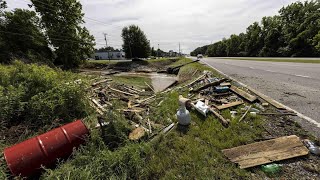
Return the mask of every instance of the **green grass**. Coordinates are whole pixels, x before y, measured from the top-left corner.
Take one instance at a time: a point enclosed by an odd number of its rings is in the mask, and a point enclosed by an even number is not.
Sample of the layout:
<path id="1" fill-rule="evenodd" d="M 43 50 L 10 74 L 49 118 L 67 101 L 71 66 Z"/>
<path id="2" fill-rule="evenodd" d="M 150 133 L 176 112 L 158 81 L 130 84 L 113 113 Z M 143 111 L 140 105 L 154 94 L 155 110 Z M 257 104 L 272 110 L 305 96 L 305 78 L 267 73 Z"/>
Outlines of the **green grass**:
<path id="1" fill-rule="evenodd" d="M 91 128 L 97 124 L 97 116 L 93 113 L 83 120 L 91 130 L 91 134 L 86 144 L 80 147 L 68 160 L 60 161 L 57 167 L 53 169 L 48 169 L 41 175 L 40 179 L 143 179 L 250 179 L 252 172 L 257 173 L 263 177 L 259 169 L 247 170 L 241 169 L 231 162 L 222 154 L 221 150 L 254 142 L 262 137 L 264 130 L 263 126 L 265 119 L 259 116 L 255 117 L 247 116 L 243 121 L 239 123 L 240 114 L 234 119 L 232 119 L 229 128 L 223 127 L 219 121 L 211 113 L 206 117 L 193 110 L 191 114 L 192 123 L 189 128 L 176 127 L 169 134 L 157 136 L 151 141 L 147 141 L 148 137 L 138 142 L 133 142 L 128 139 L 128 135 L 134 127 L 129 125 L 124 113 L 112 109 L 127 107 L 127 104 L 116 99 L 111 102 L 113 106 L 107 114 L 102 117 L 106 120 L 112 123 L 103 130 Z M 187 97 L 188 93 L 187 89 L 183 89 L 165 94 L 157 94 L 158 99 L 147 106 L 151 109 L 149 117 L 152 122 L 166 126 L 173 122 L 177 122 L 176 113 L 179 107 L 178 102 L 178 97 L 180 94 Z M 197 63 L 193 63 L 181 68 L 178 76 L 186 76 L 190 80 L 196 78 L 205 70 L 211 71 L 214 76 L 218 74 L 208 67 Z M 146 87 L 145 82 L 150 83 L 150 79 L 146 77 L 118 76 L 113 76 L 114 83 L 123 84 L 140 87 Z M 0 178 L 4 178 L 8 176 L 5 166 L 0 166 Z M 192 60 L 183 58 L 170 65 L 174 66 L 186 63 Z M 224 117 L 231 119 L 229 109 L 221 112 Z M 154 63 L 167 64 L 166 60 L 155 60 Z M 1 149 L 8 144 L 0 144 Z M 241 105 L 235 109 L 240 112 Z M 156 128 L 153 132 L 157 132 L 161 128 Z M 161 105 L 157 106 L 161 100 Z"/>
<path id="2" fill-rule="evenodd" d="M 238 58 L 222 58 L 222 59 L 239 60 L 244 60 L 257 61 L 261 61 L 278 62 L 286 62 L 303 63 L 320 63 L 320 60 L 316 60 L 300 59 L 289 58 L 287 59 L 280 59 L 264 58 L 244 58 L 240 57 Z"/>
<path id="3" fill-rule="evenodd" d="M 105 116 L 106 120 L 113 120 L 116 124 L 111 127 L 107 132 L 115 137 L 121 137 L 116 148 L 109 148 L 110 139 L 106 142 L 99 130 L 93 130 L 90 141 L 84 146 L 69 160 L 60 164 L 59 168 L 51 170 L 49 168 L 46 173 L 41 177 L 44 179 L 195 179 L 199 178 L 206 179 L 243 179 L 250 178 L 251 171 L 239 169 L 235 164 L 230 162 L 221 152 L 222 149 L 228 148 L 253 142 L 261 137 L 263 130 L 261 117 L 252 118 L 248 117 L 241 123 L 237 122 L 238 117 L 232 121 L 229 128 L 225 128 L 221 124 L 212 114 L 205 117 L 195 111 L 191 111 L 192 123 L 189 129 L 177 127 L 168 134 L 158 136 L 152 141 L 130 142 L 127 137 L 128 133 L 128 129 L 126 121 L 122 113 L 114 111 L 115 115 L 111 117 Z M 187 96 L 188 92 L 185 89 L 179 92 L 175 91 L 168 94 L 158 94 L 159 99 L 149 105 L 150 111 L 149 117 L 151 121 L 166 126 L 173 122 L 177 121 L 175 115 L 179 106 L 178 101 L 179 94 Z M 192 74 L 197 70 L 200 74 L 204 70 L 213 71 L 209 68 L 197 63 L 186 66 L 182 68 L 179 74 L 185 76 Z M 144 85 L 145 78 L 136 78 L 124 76 L 125 77 L 113 77 L 115 82 L 130 85 L 140 86 Z M 187 59 L 180 59 L 171 66 L 183 64 L 192 60 Z M 87 119 L 87 124 L 91 122 L 92 126 L 96 123 L 95 117 Z M 230 118 L 230 114 L 227 109 L 221 113 L 226 117 Z M 162 104 L 159 106 L 156 105 L 163 100 Z"/>

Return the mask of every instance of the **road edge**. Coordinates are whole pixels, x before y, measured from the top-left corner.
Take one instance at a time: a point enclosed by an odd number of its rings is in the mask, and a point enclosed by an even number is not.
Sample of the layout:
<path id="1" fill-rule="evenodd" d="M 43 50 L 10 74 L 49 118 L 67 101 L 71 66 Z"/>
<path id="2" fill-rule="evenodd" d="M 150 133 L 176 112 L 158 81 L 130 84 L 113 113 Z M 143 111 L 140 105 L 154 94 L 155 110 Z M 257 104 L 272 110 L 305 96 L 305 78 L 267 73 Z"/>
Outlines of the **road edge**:
<path id="1" fill-rule="evenodd" d="M 282 106 L 288 110 L 293 112 L 297 114 L 297 116 L 315 125 L 316 125 L 317 128 L 320 128 L 320 123 L 319 123 L 313 119 L 307 116 L 306 116 L 299 112 L 279 102 L 260 92 L 245 84 L 239 81 L 217 69 L 211 65 L 201 60 L 200 62 L 210 67 L 222 75 L 233 81 L 237 82 L 240 85 L 244 87 L 253 92 L 258 92 L 263 95 L 269 98 L 278 103 Z"/>

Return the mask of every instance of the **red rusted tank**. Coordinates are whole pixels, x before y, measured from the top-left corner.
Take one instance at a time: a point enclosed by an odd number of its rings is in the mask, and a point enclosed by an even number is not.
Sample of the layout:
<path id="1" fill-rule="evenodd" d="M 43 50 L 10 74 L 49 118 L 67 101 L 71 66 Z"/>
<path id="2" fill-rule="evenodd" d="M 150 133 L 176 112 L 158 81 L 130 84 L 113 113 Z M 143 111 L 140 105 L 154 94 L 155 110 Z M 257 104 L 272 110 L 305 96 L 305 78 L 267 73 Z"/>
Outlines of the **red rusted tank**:
<path id="1" fill-rule="evenodd" d="M 55 163 L 58 158 L 65 158 L 69 156 L 72 152 L 74 147 L 77 147 L 85 142 L 85 137 L 89 135 L 89 131 L 81 120 L 76 121 L 52 130 L 46 133 L 27 140 L 18 144 L 12 146 L 4 150 L 4 156 L 6 160 L 8 166 L 13 175 L 17 176 L 20 175 L 26 177 L 31 175 L 41 170 L 41 166 L 49 166 Z"/>

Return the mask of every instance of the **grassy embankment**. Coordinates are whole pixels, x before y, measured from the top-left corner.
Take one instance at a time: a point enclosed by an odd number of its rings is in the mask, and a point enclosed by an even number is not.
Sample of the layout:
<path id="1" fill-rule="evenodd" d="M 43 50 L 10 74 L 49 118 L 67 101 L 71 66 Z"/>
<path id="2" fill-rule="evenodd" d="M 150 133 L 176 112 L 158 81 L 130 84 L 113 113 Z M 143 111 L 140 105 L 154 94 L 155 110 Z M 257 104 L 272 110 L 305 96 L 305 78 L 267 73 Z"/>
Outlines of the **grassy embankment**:
<path id="1" fill-rule="evenodd" d="M 259 61 L 276 62 L 286 62 L 303 63 L 320 63 L 320 60 L 316 60 L 312 59 L 314 60 L 309 59 L 305 58 L 307 59 L 298 58 L 300 59 L 290 58 L 278 58 L 280 59 L 274 58 L 244 58 L 240 57 L 238 58 L 223 58 L 221 59 L 237 60 L 244 60 L 255 61 Z"/>
<path id="2" fill-rule="evenodd" d="M 56 169 L 48 169 L 40 178 L 45 179 L 148 179 L 193 179 L 197 178 L 212 179 L 237 179 L 250 178 L 252 171 L 263 176 L 262 172 L 257 167 L 250 170 L 241 170 L 237 166 L 226 159 L 221 152 L 222 149 L 236 146 L 253 142 L 262 137 L 264 130 L 263 126 L 265 122 L 265 118 L 258 116 L 254 118 L 249 116 L 243 121 L 239 123 L 238 120 L 239 116 L 232 120 L 229 128 L 224 128 L 216 118 L 212 115 L 208 115 L 206 118 L 194 111 L 191 112 L 192 120 L 192 124 L 189 129 L 175 129 L 165 136 L 161 135 L 153 141 L 147 141 L 133 142 L 128 140 L 128 134 L 131 130 L 123 114 L 117 111 L 110 113 L 106 113 L 105 120 L 114 122 L 106 128 L 104 136 L 101 136 L 100 129 L 91 130 L 91 136 L 86 145 L 84 145 L 78 150 L 66 161 L 61 162 Z M 154 102 L 150 105 L 150 120 L 160 124 L 167 125 L 172 122 L 176 122 L 175 114 L 178 108 L 178 98 L 179 94 L 187 96 L 187 88 L 180 91 L 173 91 L 164 95 L 158 94 L 159 99 Z M 198 76 L 204 70 L 213 70 L 196 62 L 181 68 L 179 76 L 187 80 Z M 143 86 L 144 81 L 148 81 L 148 79 L 127 77 L 112 77 L 116 83 Z M 97 122 L 97 115 L 88 109 L 84 109 L 87 114 L 84 120 L 89 127 L 93 127 Z M 180 59 L 169 66 L 179 65 L 191 61 L 188 59 Z M 229 109 L 221 112 L 223 116 L 231 119 Z M 8 173 L 3 165 L 0 177 L 6 177 Z M 80 75 L 68 74 L 73 79 L 80 77 L 85 78 Z M 123 106 L 114 99 L 115 108 Z M 88 102 L 85 94 L 81 98 L 84 102 Z M 26 139 L 26 137 L 16 139 L 16 142 Z M 4 143 L 2 147 L 9 145 L 13 143 Z M 52 122 L 46 121 L 45 123 L 50 126 Z M 162 99 L 164 101 L 161 105 L 157 106 Z M 160 62 L 163 64 L 170 64 L 170 62 Z M 156 59 L 154 63 L 160 63 Z M 63 72 L 57 71 L 58 75 Z M 5 65 L 1 68 L 8 68 Z M 171 61 L 166 59 L 162 61 Z M 51 120 L 55 119 L 51 116 Z"/>
<path id="3" fill-rule="evenodd" d="M 249 177 L 251 173 L 245 170 L 241 170 L 231 163 L 222 155 L 221 150 L 227 148 L 251 142 L 260 137 L 262 131 L 260 118 L 247 118 L 246 123 L 238 123 L 236 118 L 233 120 L 229 128 L 224 128 L 211 114 L 206 118 L 196 112 L 192 112 L 192 117 L 193 123 L 188 130 L 180 130 L 176 129 L 170 132 L 167 136 L 163 136 L 152 142 L 148 142 L 142 141 L 138 143 L 131 142 L 126 139 L 128 131 L 126 127 L 126 123 L 122 114 L 114 112 L 121 120 L 121 125 L 118 124 L 108 131 L 116 132 L 116 136 L 121 137 L 120 146 L 114 150 L 109 149 L 101 139 L 99 131 L 94 131 L 90 140 L 87 145 L 82 147 L 73 158 L 63 164 L 62 162 L 60 167 L 54 170 L 48 170 L 44 177 L 51 179 L 59 178 L 63 179 L 67 178 L 90 179 L 122 178 L 141 179 L 174 179 L 178 178 L 189 179 L 202 177 L 205 178 L 232 178 Z M 179 93 L 175 91 L 165 95 L 159 95 L 164 100 L 160 107 L 156 106 L 160 100 L 152 103 L 150 119 L 157 123 L 168 125 L 172 121 L 176 121 L 175 114 L 178 107 L 178 94 L 188 95 L 186 90 Z M 199 64 L 191 64 L 182 68 L 179 74 L 180 77 L 195 77 L 204 70 L 209 70 L 211 69 Z M 181 59 L 170 66 L 174 66 L 191 61 L 187 59 Z M 136 85 L 141 85 L 141 80 L 136 80 L 130 79 L 130 85 L 136 82 Z M 228 111 L 224 111 L 223 114 L 230 118 Z M 126 79 L 118 83 L 127 83 Z M 197 69 L 198 73 L 194 73 Z"/>

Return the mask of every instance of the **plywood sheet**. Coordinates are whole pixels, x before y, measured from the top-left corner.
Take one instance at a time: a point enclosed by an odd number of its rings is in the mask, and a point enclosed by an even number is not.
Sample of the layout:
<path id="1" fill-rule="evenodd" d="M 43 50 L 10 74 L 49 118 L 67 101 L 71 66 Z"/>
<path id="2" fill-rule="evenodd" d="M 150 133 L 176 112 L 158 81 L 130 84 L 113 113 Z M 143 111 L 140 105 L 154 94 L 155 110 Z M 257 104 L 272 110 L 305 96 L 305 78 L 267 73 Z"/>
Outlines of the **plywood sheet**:
<path id="1" fill-rule="evenodd" d="M 302 156 L 308 154 L 308 150 L 302 143 L 298 137 L 294 135 L 290 136 L 287 136 L 265 141 L 259 142 L 254 143 L 233 148 L 229 149 L 222 150 L 223 154 L 229 158 L 233 162 L 239 164 L 241 169 L 269 163 L 276 161 Z"/>

